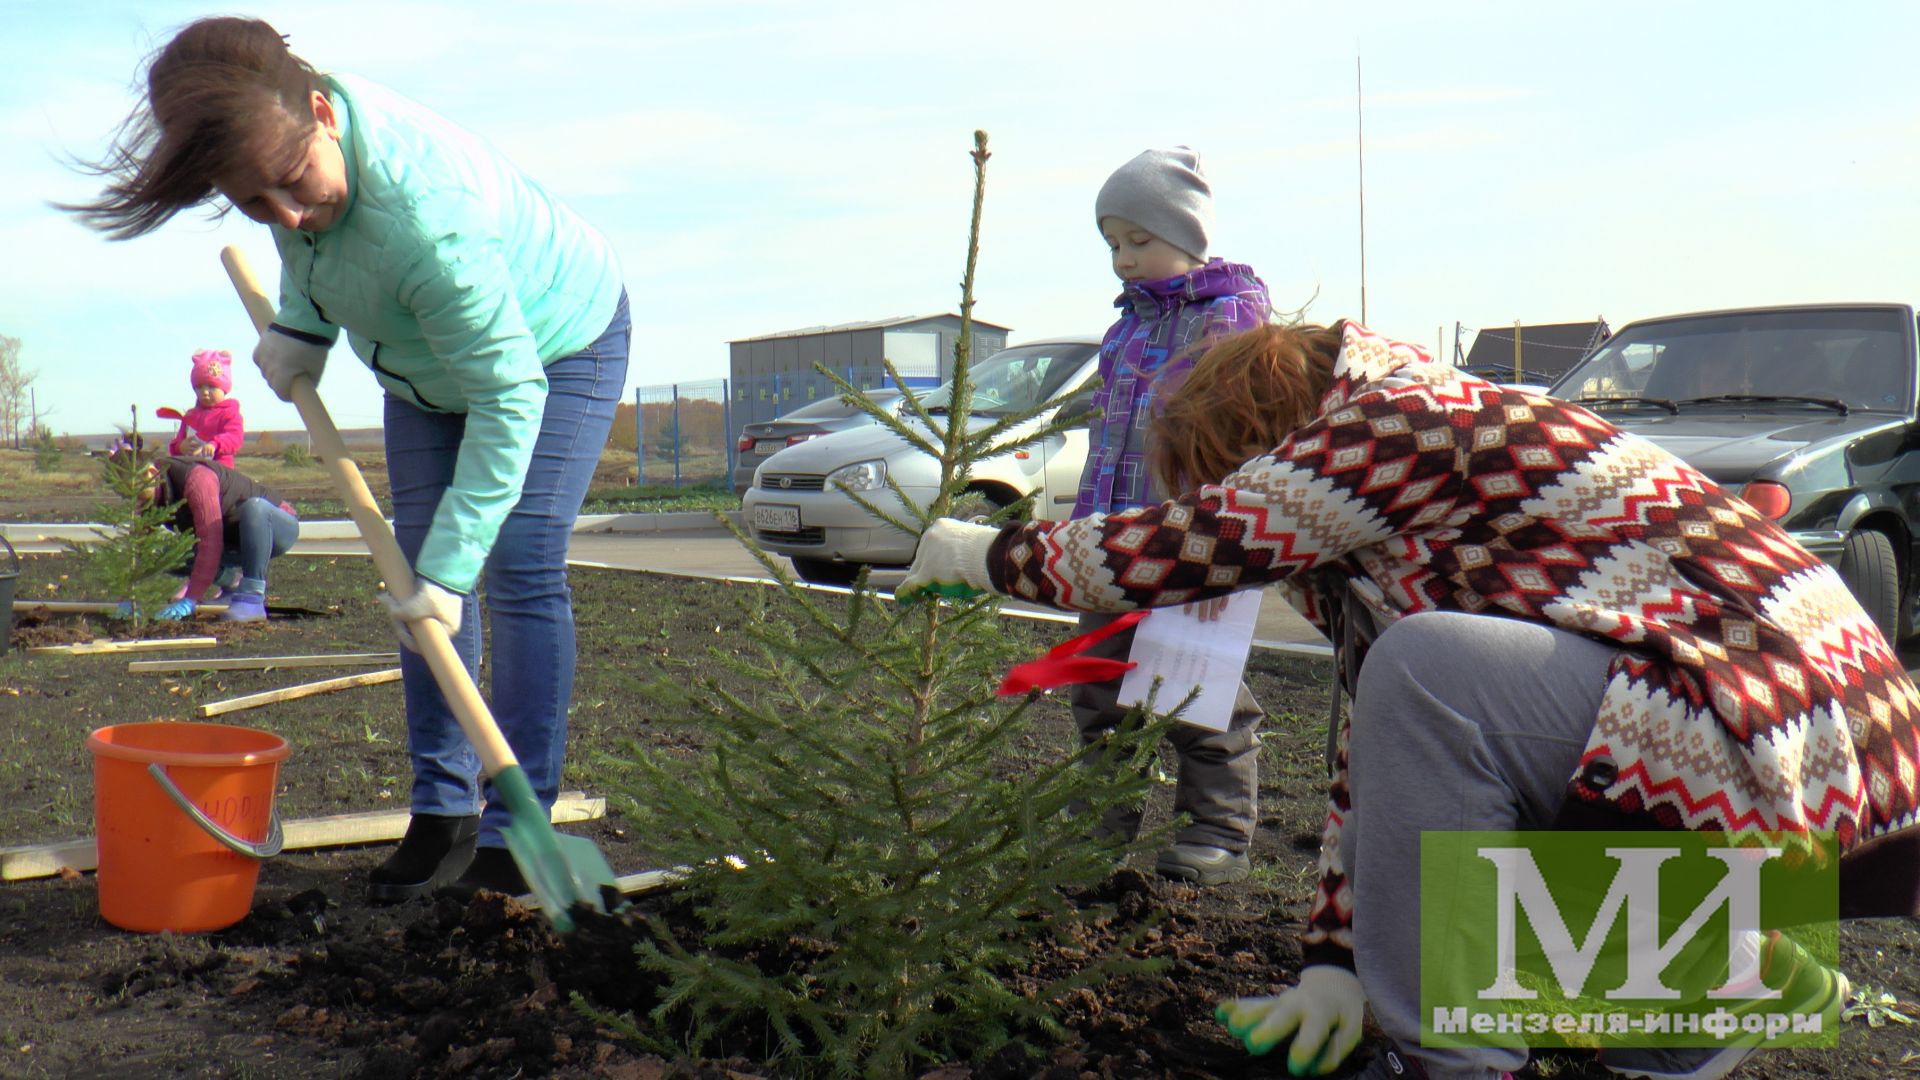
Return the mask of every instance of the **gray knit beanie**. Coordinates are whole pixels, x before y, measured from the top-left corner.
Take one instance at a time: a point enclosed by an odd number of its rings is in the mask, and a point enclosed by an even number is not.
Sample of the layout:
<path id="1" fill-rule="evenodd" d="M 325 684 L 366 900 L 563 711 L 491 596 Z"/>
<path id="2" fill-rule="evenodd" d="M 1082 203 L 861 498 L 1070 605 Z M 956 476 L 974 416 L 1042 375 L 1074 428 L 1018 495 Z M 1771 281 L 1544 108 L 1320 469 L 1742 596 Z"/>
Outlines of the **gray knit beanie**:
<path id="1" fill-rule="evenodd" d="M 1185 145 L 1164 149 L 1147 149 L 1116 170 L 1103 185 L 1096 199 L 1096 228 L 1107 217 L 1118 217 L 1132 222 L 1201 262 L 1207 260 L 1210 230 L 1214 219 L 1210 186 L 1201 169 L 1198 153 Z"/>

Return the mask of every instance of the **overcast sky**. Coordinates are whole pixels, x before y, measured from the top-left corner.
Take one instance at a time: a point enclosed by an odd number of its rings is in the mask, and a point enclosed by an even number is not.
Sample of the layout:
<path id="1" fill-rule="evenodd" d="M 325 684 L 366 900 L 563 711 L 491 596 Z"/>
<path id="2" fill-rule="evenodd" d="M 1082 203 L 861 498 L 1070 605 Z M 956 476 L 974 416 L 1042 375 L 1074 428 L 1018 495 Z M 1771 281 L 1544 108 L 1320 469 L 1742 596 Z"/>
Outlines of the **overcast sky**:
<path id="1" fill-rule="evenodd" d="M 1355 55 L 1365 60 L 1366 319 L 1378 330 L 1431 347 L 1454 328 L 1637 317 L 1701 308 L 1811 300 L 1920 299 L 1920 4 L 1594 3 L 968 2 L 545 0 L 527 3 L 344 2 L 255 5 L 316 66 L 379 80 L 483 134 L 610 236 L 624 264 L 636 323 L 632 386 L 723 377 L 729 339 L 800 327 L 953 309 L 964 255 L 971 131 L 986 128 L 993 147 L 976 313 L 1025 337 L 1104 329 L 1117 288 L 1092 220 L 1092 198 L 1110 170 L 1147 146 L 1187 143 L 1199 149 L 1217 196 L 1216 254 L 1254 265 L 1279 303 L 1323 320 L 1362 313 L 1356 167 Z M 128 107 L 140 62 L 183 23 L 223 10 L 191 4 L 0 0 L 0 333 L 18 337 L 55 431 L 98 432 L 124 420 L 129 406 L 187 405 L 189 355 L 203 346 L 250 354 L 253 336 L 217 262 L 221 245 L 238 241 L 269 282 L 278 272 L 267 231 L 236 216 L 217 226 L 195 213 L 133 243 L 107 243 L 46 204 L 95 191 L 62 157 L 97 154 Z M 377 424 L 380 392 L 343 344 L 321 388 L 342 427 Z M 252 428 L 296 427 L 298 418 L 245 366 L 236 386 Z"/>

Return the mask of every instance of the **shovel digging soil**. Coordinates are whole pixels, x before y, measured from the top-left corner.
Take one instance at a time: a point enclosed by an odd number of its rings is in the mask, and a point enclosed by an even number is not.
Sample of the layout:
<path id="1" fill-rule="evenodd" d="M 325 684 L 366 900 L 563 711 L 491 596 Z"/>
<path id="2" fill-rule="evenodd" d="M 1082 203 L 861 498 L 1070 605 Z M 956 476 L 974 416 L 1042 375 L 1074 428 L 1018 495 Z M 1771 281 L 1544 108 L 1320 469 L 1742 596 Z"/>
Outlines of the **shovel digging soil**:
<path id="1" fill-rule="evenodd" d="M 604 856 L 590 839 L 557 834 L 509 745 L 505 740 L 441 623 L 431 618 L 411 622 L 410 629 L 441 690 L 512 818 L 502 837 L 549 922 L 561 933 L 573 930 L 572 908 L 581 904 L 604 914 L 610 901 L 619 906 L 619 885 Z M 311 382 L 303 376 L 292 384 L 293 400 L 310 435 L 316 456 L 323 462 L 390 592 L 401 601 L 411 595 L 415 576 Z M 264 332 L 275 311 L 238 248 L 223 248 L 221 259 L 258 332 Z"/>

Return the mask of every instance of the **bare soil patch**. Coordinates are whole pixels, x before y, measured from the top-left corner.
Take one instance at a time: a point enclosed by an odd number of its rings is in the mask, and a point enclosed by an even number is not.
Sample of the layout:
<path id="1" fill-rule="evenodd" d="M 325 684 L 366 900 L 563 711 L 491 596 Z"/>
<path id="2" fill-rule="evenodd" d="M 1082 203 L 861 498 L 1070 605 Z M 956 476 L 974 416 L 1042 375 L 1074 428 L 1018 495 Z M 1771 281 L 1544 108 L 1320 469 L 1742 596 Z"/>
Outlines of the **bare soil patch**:
<path id="1" fill-rule="evenodd" d="M 629 947 L 644 932 L 635 915 L 589 920 L 572 936 L 554 936 L 540 916 L 499 897 L 374 909 L 363 902 L 363 876 L 387 847 L 286 854 L 265 865 L 253 914 L 233 929 L 206 935 L 132 935 L 101 922 L 91 876 L 0 884 L 0 1077 L 746 1077 L 779 1075 L 742 1044 L 730 1059 L 673 1064 L 626 1043 L 569 1004 L 575 992 L 602 1010 L 643 1012 L 654 1003 Z M 1115 918 L 1049 950 L 1028 977 L 1036 985 L 1080 965 L 1148 918 L 1160 920 L 1139 948 L 1170 962 L 1161 974 L 1110 980 L 1061 1004 L 1071 1038 L 1025 1059 L 1010 1055 L 928 1071 L 939 1078 L 1244 1078 L 1286 1075 L 1283 1060 L 1250 1058 L 1211 1017 L 1218 997 L 1275 992 L 1293 978 L 1300 958 L 1293 938 L 1309 897 L 1321 819 L 1326 665 L 1260 652 L 1249 679 L 1269 711 L 1255 877 L 1241 886 L 1197 891 L 1130 870 L 1088 888 L 1086 903 L 1114 906 Z M 62 616 L 35 620 L 15 633 L 13 653 L 0 659 L 0 845 L 52 842 L 90 833 L 92 788 L 84 735 L 102 724 L 192 716 L 195 704 L 326 677 L 332 670 L 128 675 L 126 656 L 23 656 L 23 644 L 104 636 L 102 624 Z M 657 677 L 683 679 L 708 667 L 708 649 L 741 649 L 741 630 L 768 590 L 607 571 L 574 571 L 582 653 L 566 786 L 603 794 L 596 758 L 627 738 L 686 745 L 686 734 L 658 724 L 644 687 Z M 393 683 L 224 716 L 221 721 L 276 731 L 294 743 L 277 799 L 286 818 L 406 806 L 407 782 L 400 690 Z M 274 600 L 338 612 L 333 616 L 237 627 L 195 620 L 168 632 L 214 633 L 221 656 L 380 651 L 394 647 L 365 559 L 291 559 L 275 563 Z M 1761 1077 L 1920 1077 L 1914 1028 L 1848 1025 L 1840 1048 L 1766 1054 L 1739 1075 Z M 1843 928 L 1843 965 L 1853 979 L 1920 1001 L 1920 924 L 1884 919 Z M 621 874 L 653 868 L 648 844 L 613 808 L 606 819 L 568 829 L 593 837 Z M 1074 738 L 1063 703 L 1049 703 L 1025 737 L 1022 752 L 1051 755 Z M 1592 1078 L 1603 1075 L 1590 1061 L 1551 1055 L 1523 1075 Z M 31 557 L 20 593 L 40 596 L 63 570 L 60 557 Z M 1058 639 L 1059 629 L 1009 620 L 1006 630 L 1039 649 Z M 642 911 L 680 919 L 672 893 L 645 900 Z"/>

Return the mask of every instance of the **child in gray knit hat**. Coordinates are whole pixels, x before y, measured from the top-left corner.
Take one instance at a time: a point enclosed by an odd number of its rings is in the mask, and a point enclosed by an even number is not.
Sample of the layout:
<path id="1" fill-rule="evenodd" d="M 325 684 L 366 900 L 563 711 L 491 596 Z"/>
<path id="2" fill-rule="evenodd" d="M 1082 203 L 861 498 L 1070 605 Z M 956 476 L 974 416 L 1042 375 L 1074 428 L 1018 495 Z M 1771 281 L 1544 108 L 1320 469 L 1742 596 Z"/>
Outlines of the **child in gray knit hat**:
<path id="1" fill-rule="evenodd" d="M 1247 266 L 1209 257 L 1213 217 L 1212 192 L 1195 150 L 1180 146 L 1144 151 L 1113 172 L 1095 199 L 1096 225 L 1109 246 L 1113 269 L 1124 285 L 1115 303 L 1122 313 L 1103 339 L 1088 454 L 1073 518 L 1159 503 L 1166 497 L 1146 466 L 1147 439 L 1156 400 L 1177 384 L 1200 353 L 1221 338 L 1271 322 L 1272 312 L 1265 286 Z M 1191 818 L 1156 862 L 1160 874 L 1208 886 L 1245 879 L 1255 820 L 1260 707 L 1243 684 L 1227 731 L 1182 725 L 1168 737 L 1180 758 L 1174 808 Z M 1074 686 L 1071 705 L 1084 742 L 1091 748 L 1130 711 L 1118 703 L 1120 680 Z M 1086 653 L 1124 660 L 1132 650 L 1131 628 L 1097 644 Z M 1142 824 L 1139 808 L 1109 812 L 1103 828 L 1133 836 Z M 1079 630 L 1087 633 L 1111 621 L 1112 615 L 1082 615 Z M 1218 607 L 1209 603 L 1201 618 L 1217 617 Z M 1194 477 L 1194 484 L 1219 481 L 1221 477 Z"/>
<path id="2" fill-rule="evenodd" d="M 1201 170 L 1198 153 L 1181 145 L 1168 150 L 1145 150 L 1114 172 L 1103 185 L 1096 199 L 1096 223 L 1113 248 L 1121 247 L 1118 237 L 1130 231 L 1142 233 L 1175 251 L 1159 253 L 1168 263 L 1153 269 L 1170 269 L 1182 262 L 1186 264 L 1173 272 L 1205 264 L 1214 220 L 1211 187 Z M 1122 273 L 1123 280 L 1134 280 Z"/>

